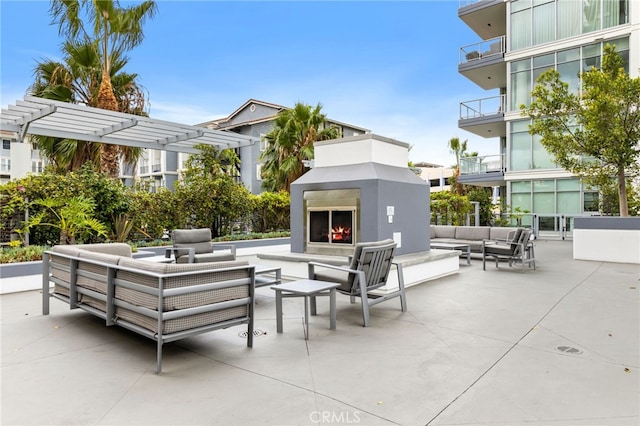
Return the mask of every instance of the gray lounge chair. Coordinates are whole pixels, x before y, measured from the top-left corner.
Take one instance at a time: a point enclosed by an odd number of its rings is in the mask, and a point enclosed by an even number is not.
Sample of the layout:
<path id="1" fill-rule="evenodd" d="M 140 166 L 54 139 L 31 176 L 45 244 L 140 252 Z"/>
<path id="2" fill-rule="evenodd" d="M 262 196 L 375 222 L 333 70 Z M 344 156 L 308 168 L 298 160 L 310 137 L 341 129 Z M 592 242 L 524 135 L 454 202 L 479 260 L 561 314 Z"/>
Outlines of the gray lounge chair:
<path id="1" fill-rule="evenodd" d="M 400 298 L 402 312 L 407 311 L 402 265 L 393 261 L 396 244 L 392 239 L 356 244 L 350 265 L 344 267 L 314 262 L 308 262 L 308 275 L 309 279 L 341 283 L 336 291 L 350 296 L 351 303 L 355 303 L 355 297 L 360 297 L 362 306 L 364 327 L 368 326 L 370 321 L 369 307 L 396 297 Z M 399 289 L 389 294 L 371 294 L 372 291 L 384 286 L 387 282 L 392 264 L 396 265 Z M 315 301 L 312 297 L 312 314 L 314 310 Z"/>
<path id="2" fill-rule="evenodd" d="M 200 228 L 198 229 L 181 229 L 172 231 L 173 248 L 167 249 L 166 257 L 170 257 L 171 251 L 175 255 L 176 263 L 200 263 L 224 261 L 232 261 L 236 259 L 236 246 L 228 244 L 212 244 L 211 230 L 207 228 Z M 226 251 L 217 251 L 217 249 L 221 249 Z"/>
<path id="3" fill-rule="evenodd" d="M 510 267 L 515 263 L 520 263 L 524 266 L 526 264 L 535 269 L 535 260 L 532 242 L 530 240 L 533 231 L 527 229 L 518 228 L 509 232 L 507 240 L 483 240 L 482 248 L 483 270 L 486 270 L 486 258 L 495 258 L 496 268 L 499 268 L 499 260 L 507 260 Z"/>

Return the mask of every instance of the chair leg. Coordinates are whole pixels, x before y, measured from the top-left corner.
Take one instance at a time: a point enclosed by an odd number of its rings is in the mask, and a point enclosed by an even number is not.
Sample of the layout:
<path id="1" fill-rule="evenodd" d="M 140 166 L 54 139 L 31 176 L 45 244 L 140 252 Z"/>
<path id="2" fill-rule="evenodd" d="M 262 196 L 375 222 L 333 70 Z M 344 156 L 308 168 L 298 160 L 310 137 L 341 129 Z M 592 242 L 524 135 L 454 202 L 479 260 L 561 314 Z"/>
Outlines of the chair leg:
<path id="1" fill-rule="evenodd" d="M 404 282 L 403 274 L 402 265 L 398 264 L 396 266 L 397 270 L 399 289 L 400 293 L 401 309 L 402 313 L 407 311 L 407 307 Z"/>
<path id="2" fill-rule="evenodd" d="M 359 280 L 360 290 L 360 295 L 363 317 L 363 322 L 364 322 L 363 326 L 366 327 L 369 325 L 370 318 L 369 311 L 368 296 L 366 282 L 365 280 Z"/>
<path id="3" fill-rule="evenodd" d="M 363 326 L 366 327 L 369 325 L 370 319 L 368 300 L 368 299 L 365 292 L 363 296 L 362 294 L 360 298 L 361 300 L 362 309 L 363 315 L 363 322 L 364 322 Z"/>

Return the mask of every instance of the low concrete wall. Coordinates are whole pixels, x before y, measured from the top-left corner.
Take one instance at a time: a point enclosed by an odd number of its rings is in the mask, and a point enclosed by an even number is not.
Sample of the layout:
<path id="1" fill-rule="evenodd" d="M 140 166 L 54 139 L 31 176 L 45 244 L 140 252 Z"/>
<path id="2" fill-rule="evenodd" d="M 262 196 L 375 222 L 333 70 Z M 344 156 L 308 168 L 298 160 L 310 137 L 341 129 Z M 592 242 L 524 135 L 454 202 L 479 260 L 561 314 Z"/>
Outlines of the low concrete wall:
<path id="1" fill-rule="evenodd" d="M 583 218 L 575 218 L 573 236 L 573 258 L 577 260 L 586 260 L 610 262 L 640 264 L 640 217 L 585 217 Z"/>

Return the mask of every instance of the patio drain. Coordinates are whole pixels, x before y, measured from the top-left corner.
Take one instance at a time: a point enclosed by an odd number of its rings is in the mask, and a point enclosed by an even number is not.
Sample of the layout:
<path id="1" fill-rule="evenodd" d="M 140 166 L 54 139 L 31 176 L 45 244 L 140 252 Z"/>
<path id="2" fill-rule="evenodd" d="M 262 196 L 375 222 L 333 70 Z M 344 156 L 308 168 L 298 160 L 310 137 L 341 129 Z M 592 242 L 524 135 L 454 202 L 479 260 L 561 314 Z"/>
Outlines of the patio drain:
<path id="1" fill-rule="evenodd" d="M 265 331 L 258 329 L 254 329 L 253 332 L 253 336 L 259 336 L 264 335 L 267 333 Z M 238 336 L 242 338 L 246 338 L 248 337 L 248 333 L 247 331 L 243 331 L 238 333 Z"/>
<path id="2" fill-rule="evenodd" d="M 569 346 L 563 346 L 565 345 L 561 346 L 557 346 L 556 349 L 562 352 L 575 355 L 578 355 L 583 353 L 583 351 L 577 348 Z"/>

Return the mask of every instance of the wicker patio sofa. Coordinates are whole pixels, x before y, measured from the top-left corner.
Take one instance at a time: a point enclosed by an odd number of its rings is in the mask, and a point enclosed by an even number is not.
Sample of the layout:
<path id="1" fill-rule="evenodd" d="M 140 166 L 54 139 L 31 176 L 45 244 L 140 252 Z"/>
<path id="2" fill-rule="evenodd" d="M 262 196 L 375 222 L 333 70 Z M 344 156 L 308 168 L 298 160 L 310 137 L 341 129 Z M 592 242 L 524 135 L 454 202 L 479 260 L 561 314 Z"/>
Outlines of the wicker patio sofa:
<path id="1" fill-rule="evenodd" d="M 69 304 L 71 309 L 80 309 L 104 319 L 107 326 L 118 325 L 147 337 L 157 342 L 157 356 L 156 373 L 160 373 L 162 369 L 162 345 L 166 343 L 209 331 L 247 323 L 247 347 L 253 347 L 255 268 L 244 261 L 174 264 L 156 263 L 131 258 L 131 249 L 127 244 L 110 243 L 108 244 L 64 245 L 55 246 L 43 254 L 42 309 L 43 315 L 48 315 L 50 298 L 56 298 Z"/>
<path id="2" fill-rule="evenodd" d="M 468 244 L 472 253 L 482 253 L 483 249 L 483 240 L 506 240 L 510 232 L 517 228 L 508 227 L 472 226 L 430 225 L 430 238 L 431 242 Z"/>

